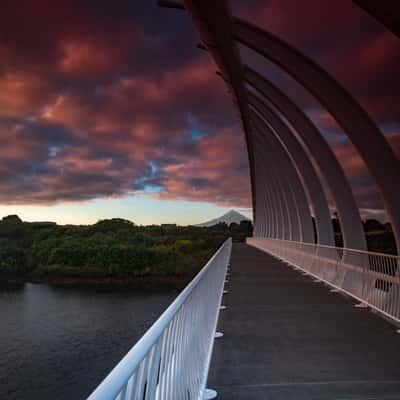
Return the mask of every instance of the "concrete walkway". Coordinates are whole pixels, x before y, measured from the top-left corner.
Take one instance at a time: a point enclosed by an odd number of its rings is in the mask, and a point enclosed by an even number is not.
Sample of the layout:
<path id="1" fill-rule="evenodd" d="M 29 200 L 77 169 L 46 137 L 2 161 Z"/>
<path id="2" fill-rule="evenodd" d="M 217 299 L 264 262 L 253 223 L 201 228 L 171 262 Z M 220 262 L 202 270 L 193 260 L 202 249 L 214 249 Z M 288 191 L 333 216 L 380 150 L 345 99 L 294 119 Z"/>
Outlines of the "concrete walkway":
<path id="1" fill-rule="evenodd" d="M 306 400 L 312 399 L 373 400 L 400 399 L 400 337 L 394 326 L 367 310 L 354 307 L 355 302 L 336 293 L 331 293 L 327 287 L 296 271 L 266 253 L 244 244 L 234 244 L 231 262 L 231 273 L 226 287 L 229 291 L 224 297 L 223 303 L 229 308 L 220 312 L 219 330 L 224 331 L 224 337 L 216 340 L 209 378 L 208 387 L 216 389 L 219 394 L 218 399 L 241 400 Z"/>

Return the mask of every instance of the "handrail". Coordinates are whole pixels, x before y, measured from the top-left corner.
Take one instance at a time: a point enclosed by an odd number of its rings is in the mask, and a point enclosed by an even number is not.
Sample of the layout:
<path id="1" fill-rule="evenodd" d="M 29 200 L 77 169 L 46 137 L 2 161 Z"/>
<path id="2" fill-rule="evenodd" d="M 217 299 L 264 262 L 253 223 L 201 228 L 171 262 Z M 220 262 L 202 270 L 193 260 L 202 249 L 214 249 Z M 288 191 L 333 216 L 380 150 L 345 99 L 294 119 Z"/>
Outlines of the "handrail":
<path id="1" fill-rule="evenodd" d="M 189 392 L 191 399 L 201 399 L 204 393 L 211 355 L 226 271 L 231 252 L 232 242 L 229 238 L 224 243 L 211 258 L 203 268 L 128 353 L 124 357 L 87 399 L 92 400 L 170 399 L 186 398 Z"/>
<path id="2" fill-rule="evenodd" d="M 342 251 L 345 250 L 350 251 L 354 253 L 366 253 L 370 255 L 383 256 L 390 258 L 396 259 L 400 259 L 400 256 L 396 255 L 377 252 L 366 250 L 354 249 L 339 247 L 326 245 L 310 243 L 302 242 L 298 242 L 284 239 L 266 238 L 269 239 L 274 240 L 278 240 L 282 242 L 295 243 L 300 243 L 304 246 L 316 247 L 314 246 L 316 246 L 320 248 L 335 249 L 338 251 Z M 258 240 L 261 237 L 257 237 Z M 250 239 L 252 238 L 247 238 Z"/>
<path id="3" fill-rule="evenodd" d="M 361 306 L 369 306 L 395 322 L 400 324 L 400 257 L 386 254 L 345 248 L 299 242 L 263 237 L 247 238 L 247 243 L 267 252 L 300 269 L 335 288 L 346 293 L 361 302 Z"/>

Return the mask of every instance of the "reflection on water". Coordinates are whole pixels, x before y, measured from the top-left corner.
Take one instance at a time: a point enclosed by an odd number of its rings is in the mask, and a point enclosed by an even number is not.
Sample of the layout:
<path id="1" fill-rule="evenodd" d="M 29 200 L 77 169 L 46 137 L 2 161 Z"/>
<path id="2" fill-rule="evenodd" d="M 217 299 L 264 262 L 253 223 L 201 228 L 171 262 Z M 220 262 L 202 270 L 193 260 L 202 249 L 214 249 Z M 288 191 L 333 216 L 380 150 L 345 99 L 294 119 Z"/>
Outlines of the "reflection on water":
<path id="1" fill-rule="evenodd" d="M 174 294 L 136 294 L 129 290 L 114 289 L 110 290 L 76 289 L 55 287 L 35 284 L 26 284 L 18 286 L 0 286 L 0 399 L 14 400 L 31 399 L 67 400 L 84 399 L 140 337 L 174 298 Z"/>

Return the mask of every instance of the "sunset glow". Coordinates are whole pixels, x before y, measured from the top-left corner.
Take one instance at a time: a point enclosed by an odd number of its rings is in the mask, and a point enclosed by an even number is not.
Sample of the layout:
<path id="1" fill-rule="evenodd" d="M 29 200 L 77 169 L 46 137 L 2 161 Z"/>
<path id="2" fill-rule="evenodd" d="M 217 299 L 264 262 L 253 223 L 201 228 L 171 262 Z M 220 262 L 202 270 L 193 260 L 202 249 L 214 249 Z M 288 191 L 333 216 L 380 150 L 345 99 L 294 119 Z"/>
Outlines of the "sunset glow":
<path id="1" fill-rule="evenodd" d="M 39 0 L 21 5 L 7 1 L 1 13 L 0 62 L 0 215 L 17 214 L 27 220 L 54 220 L 60 223 L 89 223 L 105 217 L 124 217 L 139 223 L 196 223 L 232 208 L 248 209 L 251 205 L 249 176 L 245 143 L 240 123 L 225 84 L 215 72 L 215 66 L 206 53 L 196 48 L 198 36 L 188 16 L 178 11 L 159 9 L 153 1 L 80 2 Z M 309 0 L 299 9 L 292 0 L 234 1 L 234 11 L 295 45 L 322 65 L 356 97 L 379 125 L 398 154 L 400 149 L 399 90 L 400 43 L 391 33 L 351 2 L 342 0 L 317 7 L 318 0 Z M 252 66 L 280 84 L 312 118 L 332 145 L 350 180 L 360 208 L 372 210 L 369 214 L 379 213 L 382 205 L 365 165 L 329 114 L 293 81 L 243 48 L 242 55 Z"/>

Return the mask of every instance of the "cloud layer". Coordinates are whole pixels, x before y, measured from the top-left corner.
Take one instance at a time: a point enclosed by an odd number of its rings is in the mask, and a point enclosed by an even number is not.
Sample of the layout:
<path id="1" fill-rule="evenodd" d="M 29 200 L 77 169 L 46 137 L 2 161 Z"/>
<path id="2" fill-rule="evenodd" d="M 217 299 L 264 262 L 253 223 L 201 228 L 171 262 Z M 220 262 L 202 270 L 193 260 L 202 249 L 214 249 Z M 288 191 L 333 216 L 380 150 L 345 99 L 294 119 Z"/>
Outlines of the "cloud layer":
<path id="1" fill-rule="evenodd" d="M 7 1 L 1 12 L 0 61 L 0 204 L 48 204 L 146 192 L 160 199 L 186 199 L 242 207 L 251 205 L 246 151 L 241 128 L 223 82 L 215 73 L 215 67 L 205 53 L 196 49 L 197 35 L 186 13 L 156 8 L 155 4 L 133 1 L 99 2 L 57 1 L 38 0 L 20 5 Z M 388 134 L 394 147 L 399 148 L 398 96 L 400 83 L 395 74 L 399 66 L 399 41 L 350 2 L 342 0 L 321 7 L 317 0 L 309 0 L 300 10 L 288 0 L 234 2 L 235 12 L 265 27 L 294 44 L 321 63 L 355 95 Z M 362 163 L 354 150 L 343 138 L 331 118 L 293 84 L 266 67 L 261 67 L 296 98 L 303 108 L 314 115 L 315 120 L 329 137 L 353 184 L 361 207 L 379 208 L 379 201 Z"/>
<path id="2" fill-rule="evenodd" d="M 187 16 L 128 2 L 93 4 L 61 2 L 56 7 L 47 1 L 40 1 L 20 7 L 9 5 L 0 18 L 6 32 L 0 43 L 1 66 L 0 71 L 0 134 L 3 144 L 0 149 L 0 202 L 27 204 L 83 200 L 100 197 L 119 196 L 146 191 L 159 198 L 197 200 L 244 206 L 249 205 L 249 187 L 245 150 L 239 123 L 235 117 L 225 89 L 206 55 L 195 48 L 196 35 Z"/>

